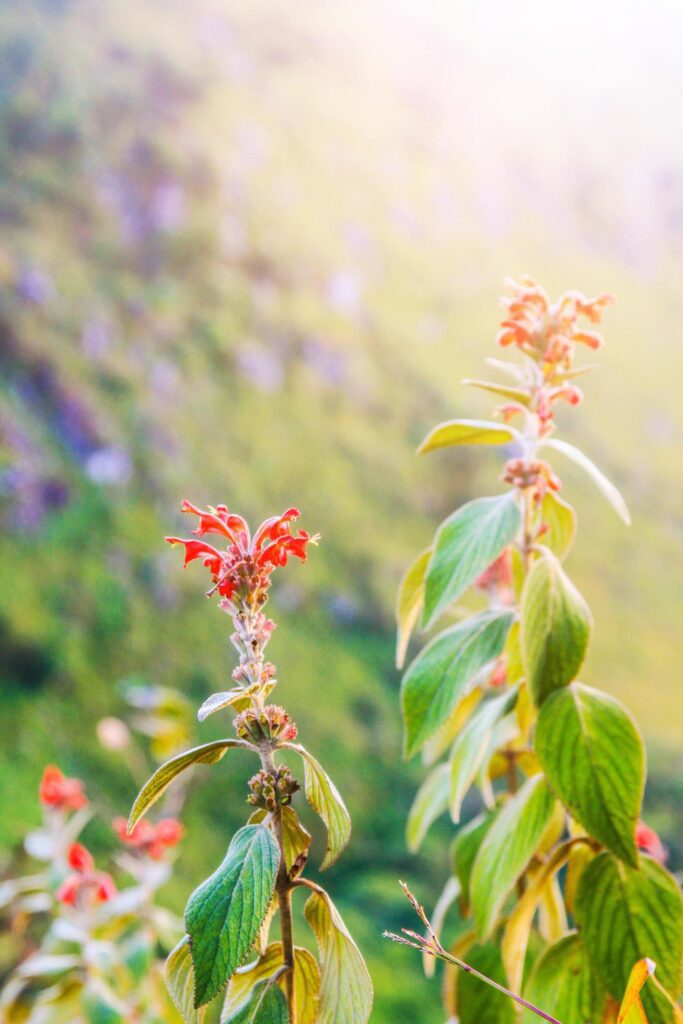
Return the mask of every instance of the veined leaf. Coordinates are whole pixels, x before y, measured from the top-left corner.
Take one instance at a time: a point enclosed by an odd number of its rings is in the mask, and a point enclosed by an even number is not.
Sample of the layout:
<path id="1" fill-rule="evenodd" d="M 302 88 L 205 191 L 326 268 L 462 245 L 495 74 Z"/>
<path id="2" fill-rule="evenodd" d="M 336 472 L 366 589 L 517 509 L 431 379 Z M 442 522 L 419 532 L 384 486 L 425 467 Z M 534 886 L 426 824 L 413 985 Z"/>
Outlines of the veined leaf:
<path id="1" fill-rule="evenodd" d="M 517 793 L 503 806 L 483 841 L 473 865 L 470 889 L 476 930 L 483 940 L 491 934 L 508 895 L 518 878 L 524 871 L 542 839 L 545 831 L 552 819 L 556 799 L 548 788 L 542 775 L 536 775 L 526 781 Z"/>
<path id="2" fill-rule="evenodd" d="M 459 623 L 440 634 L 430 642 L 411 664 L 404 675 L 401 686 L 401 700 L 405 730 L 404 752 L 407 758 L 412 757 L 422 745 L 446 721 L 460 699 L 475 685 L 477 672 L 501 654 L 513 617 L 513 611 L 485 611 Z"/>
<path id="3" fill-rule="evenodd" d="M 456 600 L 460 597 L 495 560 L 516 535 L 520 527 L 522 515 L 513 490 L 502 495 L 474 500 L 464 505 L 443 522 L 435 536 L 434 549 L 427 569 L 423 626 L 427 628 Z"/>
<path id="4" fill-rule="evenodd" d="M 400 670 L 403 666 L 411 634 L 420 614 L 424 599 L 424 583 L 426 571 L 431 555 L 431 548 L 428 548 L 419 555 L 409 568 L 402 579 L 399 587 L 396 606 L 397 638 L 396 665 Z"/>
<path id="5" fill-rule="evenodd" d="M 235 1015 L 227 1019 L 233 1024 L 288 1024 L 289 1017 L 286 997 L 276 983 L 266 980 L 258 983 L 253 989 L 248 1003 Z"/>
<path id="6" fill-rule="evenodd" d="M 351 833 L 351 820 L 347 809 L 335 785 L 314 757 L 300 744 L 287 743 L 282 745 L 299 753 L 303 760 L 305 780 L 305 795 L 312 808 L 322 819 L 327 829 L 327 846 L 320 870 L 324 870 L 335 862 L 348 843 Z"/>
<path id="7" fill-rule="evenodd" d="M 683 955 L 683 902 L 678 884 L 667 871 L 648 857 L 642 856 L 640 870 L 632 869 L 608 852 L 603 852 L 593 859 L 582 872 L 575 899 L 575 915 L 581 936 L 598 972 L 611 995 L 618 1001 L 627 987 L 631 965 L 647 956 L 656 962 L 658 979 L 675 999 L 680 994 L 681 962 Z M 642 1000 L 650 1024 L 672 1024 L 673 1010 L 664 995 L 653 985 L 642 992 Z"/>
<path id="8" fill-rule="evenodd" d="M 297 859 L 302 853 L 307 853 L 312 841 L 311 835 L 303 825 L 293 807 L 285 805 L 281 807 L 281 816 L 283 831 L 283 843 L 286 867 L 289 871 Z M 268 812 L 264 808 L 259 808 L 248 818 L 248 824 L 262 823 L 268 816 Z"/>
<path id="9" fill-rule="evenodd" d="M 450 787 L 450 769 L 448 763 L 443 763 L 435 767 L 426 778 L 417 792 L 408 816 L 406 834 L 408 849 L 412 852 L 416 852 L 419 848 L 431 825 L 439 816 L 447 810 Z"/>
<path id="10" fill-rule="evenodd" d="M 427 436 L 418 448 L 418 453 L 422 454 L 440 448 L 472 444 L 497 445 L 507 444 L 519 438 L 519 432 L 510 427 L 496 422 L 461 419 L 442 423 L 436 426 Z"/>
<path id="11" fill-rule="evenodd" d="M 583 663 L 587 649 L 592 625 L 590 610 L 582 597 L 565 574 L 557 558 L 547 549 L 534 563 L 526 580 L 521 602 L 521 646 L 528 686 L 536 704 L 540 706 L 549 694 L 572 681 Z"/>
<path id="12" fill-rule="evenodd" d="M 630 525 L 631 521 L 630 514 L 623 498 L 619 491 L 587 456 L 576 447 L 564 441 L 555 439 L 547 439 L 540 442 L 539 447 L 550 447 L 564 454 L 583 469 L 590 477 L 626 525 Z"/>
<path id="13" fill-rule="evenodd" d="M 221 1024 L 228 1024 L 242 1019 L 241 1015 L 245 1008 L 250 1005 L 253 992 L 257 985 L 275 974 L 284 964 L 282 945 L 281 941 L 270 944 L 258 960 L 237 970 L 233 975 L 229 983 L 221 1015 Z M 320 971 L 316 960 L 308 950 L 300 947 L 294 947 L 294 980 L 297 1009 L 297 1024 L 316 1024 L 320 979 Z M 282 975 L 277 978 L 276 983 L 284 993 L 286 989 L 286 977 Z"/>
<path id="14" fill-rule="evenodd" d="M 648 1024 L 640 996 L 641 991 L 645 983 L 655 972 L 656 964 L 648 958 L 643 958 L 634 965 L 631 971 L 626 989 L 620 1007 L 617 1019 L 617 1024 L 625 1024 L 630 1011 L 635 1010 L 641 1021 Z"/>
<path id="15" fill-rule="evenodd" d="M 167 958 L 165 968 L 165 978 L 168 991 L 174 1004 L 185 1024 L 201 1024 L 204 1020 L 206 1011 L 202 1008 L 197 1010 L 194 1005 L 194 972 L 189 943 L 189 938 L 186 934 Z"/>
<path id="16" fill-rule="evenodd" d="M 220 761 L 228 749 L 238 747 L 249 747 L 247 743 L 238 739 L 221 739 L 197 747 L 178 755 L 159 767 L 143 787 L 137 797 L 131 810 L 128 822 L 128 832 L 130 833 L 137 822 L 162 795 L 173 780 L 181 773 L 196 763 L 214 764 Z"/>
<path id="17" fill-rule="evenodd" d="M 261 825 L 246 825 L 235 834 L 222 864 L 190 897 L 185 912 L 185 922 L 189 938 L 195 977 L 194 1007 L 205 1005 L 224 987 L 253 944 L 270 903 L 280 858 L 277 842 L 268 828 Z"/>
<path id="18" fill-rule="evenodd" d="M 524 991 L 525 998 L 562 1021 L 562 1024 L 597 1024 L 601 1019 L 607 995 L 592 966 L 590 957 L 578 934 L 572 932 L 545 950 L 535 966 Z M 522 1024 L 537 1024 L 539 1018 L 526 1009 L 522 1015 Z"/>
<path id="19" fill-rule="evenodd" d="M 336 908 L 326 893 L 313 892 L 305 904 L 305 916 L 316 937 L 320 951 L 321 977 L 318 1024 L 366 1024 L 371 1012 L 373 997 L 372 983 L 363 959 Z"/>
<path id="20" fill-rule="evenodd" d="M 456 739 L 451 752 L 450 762 L 451 782 L 450 808 L 453 821 L 459 822 L 462 802 L 474 779 L 486 754 L 492 732 L 497 724 L 514 706 L 518 692 L 514 689 L 504 691 L 480 704 L 476 711 L 464 727 Z"/>
<path id="21" fill-rule="evenodd" d="M 470 884 L 472 868 L 478 852 L 483 840 L 495 819 L 496 811 L 490 811 L 479 815 L 470 821 L 459 830 L 451 846 L 451 857 L 456 876 L 460 884 L 460 896 L 461 908 L 464 914 L 468 914 L 470 905 Z"/>
<path id="22" fill-rule="evenodd" d="M 529 406 L 531 397 L 529 391 L 524 389 L 506 385 L 483 381 L 470 379 L 464 379 L 461 384 L 477 388 L 497 395 L 510 401 L 518 403 L 524 406 Z"/>
<path id="23" fill-rule="evenodd" d="M 571 549 L 575 538 L 577 519 L 574 509 L 552 490 L 547 490 L 541 504 L 541 520 L 548 526 L 548 531 L 543 537 L 543 542 L 556 556 L 560 561 L 564 560 Z"/>
<path id="24" fill-rule="evenodd" d="M 535 736 L 535 749 L 550 784 L 570 813 L 588 832 L 634 868 L 638 860 L 635 840 L 635 829 L 639 818 L 645 778 L 645 759 L 642 741 L 633 719 L 614 697 L 575 682 L 549 696 L 540 711 Z"/>
<path id="25" fill-rule="evenodd" d="M 197 716 L 199 722 L 203 722 L 212 714 L 227 707 L 232 707 L 238 711 L 242 710 L 248 706 L 250 702 L 245 687 L 237 686 L 228 691 L 215 693 L 204 701 L 199 710 Z"/>
<path id="26" fill-rule="evenodd" d="M 457 702 L 455 707 L 446 720 L 422 746 L 422 761 L 425 766 L 429 766 L 435 763 L 451 746 L 455 738 L 467 722 L 480 701 L 482 696 L 482 688 L 476 684 L 473 689 Z M 478 673 L 474 679 L 479 680 L 483 673 Z M 488 673 L 490 667 L 486 666 L 483 671 Z"/>

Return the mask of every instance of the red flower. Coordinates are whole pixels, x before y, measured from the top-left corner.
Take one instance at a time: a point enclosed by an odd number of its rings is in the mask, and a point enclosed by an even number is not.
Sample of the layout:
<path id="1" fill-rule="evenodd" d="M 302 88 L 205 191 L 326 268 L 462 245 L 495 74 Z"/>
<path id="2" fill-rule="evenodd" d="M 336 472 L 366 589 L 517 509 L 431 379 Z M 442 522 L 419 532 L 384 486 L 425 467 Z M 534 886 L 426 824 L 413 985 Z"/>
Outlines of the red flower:
<path id="1" fill-rule="evenodd" d="M 642 821 L 640 821 L 637 826 L 635 836 L 636 846 L 661 864 L 664 864 L 668 858 L 668 852 L 656 832 Z"/>
<path id="2" fill-rule="evenodd" d="M 207 534 L 216 534 L 228 540 L 225 550 L 220 550 L 203 541 L 173 537 L 165 538 L 171 545 L 182 544 L 185 549 L 184 567 L 198 558 L 209 570 L 214 584 L 209 593 L 216 591 L 229 603 L 236 597 L 241 600 L 249 599 L 250 604 L 263 604 L 270 583 L 269 577 L 274 568 L 286 565 L 289 557 L 293 556 L 306 561 L 306 545 L 318 540 L 301 529 L 295 536 L 291 531 L 291 523 L 301 515 L 296 507 L 289 509 L 280 516 L 267 519 L 257 529 L 252 540 L 248 526 L 243 517 L 230 512 L 224 504 L 204 512 L 185 500 L 181 505 L 182 511 L 198 516 L 200 523 L 194 532 L 199 538 Z"/>
<path id="3" fill-rule="evenodd" d="M 113 898 L 117 892 L 116 886 L 112 878 L 108 873 L 95 870 L 92 855 L 82 844 L 74 843 L 69 847 L 67 858 L 68 862 L 74 873 L 68 876 L 57 891 L 56 898 L 65 905 L 76 906 L 79 902 L 91 904 L 105 902 Z"/>
<path id="4" fill-rule="evenodd" d="M 44 771 L 39 788 L 39 798 L 43 805 L 56 808 L 60 810 L 76 810 L 82 807 L 88 802 L 83 790 L 83 784 L 79 779 L 65 777 L 58 767 L 49 764 Z"/>
<path id="5" fill-rule="evenodd" d="M 175 818 L 162 819 L 153 825 L 145 819 L 137 823 L 130 834 L 127 833 L 127 823 L 125 818 L 115 818 L 112 824 L 115 831 L 123 843 L 133 847 L 139 852 L 156 860 L 161 859 L 166 850 L 176 845 L 185 833 L 183 827 Z"/>
<path id="6" fill-rule="evenodd" d="M 510 548 L 506 547 L 498 558 L 491 564 L 487 570 L 478 577 L 475 584 L 479 589 L 486 590 L 508 589 L 512 583 L 512 561 Z"/>

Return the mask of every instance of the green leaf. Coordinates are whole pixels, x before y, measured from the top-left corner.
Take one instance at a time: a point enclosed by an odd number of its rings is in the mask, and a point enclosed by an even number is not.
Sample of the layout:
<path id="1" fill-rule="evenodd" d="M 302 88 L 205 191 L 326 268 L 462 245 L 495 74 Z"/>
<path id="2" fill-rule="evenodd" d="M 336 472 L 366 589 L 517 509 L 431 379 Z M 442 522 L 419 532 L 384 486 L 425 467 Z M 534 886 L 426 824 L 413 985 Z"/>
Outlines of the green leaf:
<path id="1" fill-rule="evenodd" d="M 463 379 L 462 384 L 467 386 L 474 387 L 495 394 L 508 400 L 526 406 L 530 404 L 531 396 L 528 390 L 491 382 L 469 379 Z"/>
<path id="2" fill-rule="evenodd" d="M 640 812 L 645 776 L 645 760 L 642 740 L 633 719 L 620 703 L 612 697 L 576 682 L 551 695 L 541 709 L 536 727 L 535 749 L 550 784 L 570 813 L 589 833 L 632 866 L 637 866 L 638 859 L 635 841 L 635 831 Z"/>
<path id="3" fill-rule="evenodd" d="M 522 515 L 512 490 L 503 495 L 475 500 L 463 505 L 442 524 L 436 535 L 433 552 L 427 570 L 423 624 L 427 629 L 444 610 L 460 597 L 495 560 L 514 538 L 520 528 Z"/>
<path id="4" fill-rule="evenodd" d="M 405 731 L 404 751 L 406 758 L 411 758 L 448 718 L 458 702 L 475 685 L 477 672 L 501 654 L 513 617 L 512 611 L 485 611 L 459 623 L 440 634 L 430 642 L 411 664 L 404 675 L 401 686 L 401 700 Z"/>
<path id="5" fill-rule="evenodd" d="M 319 1014 L 316 1024 L 366 1024 L 371 1012 L 373 997 L 372 983 L 363 959 L 330 897 L 321 891 L 312 893 L 305 905 L 305 916 L 316 937 L 320 951 L 321 975 Z"/>
<path id="6" fill-rule="evenodd" d="M 517 689 L 506 690 L 480 704 L 475 712 L 457 737 L 451 751 L 450 762 L 451 783 L 450 806 L 452 820 L 457 823 L 460 819 L 461 806 L 464 798 L 473 782 L 486 755 L 492 733 L 497 724 L 514 706 L 517 696 Z"/>
<path id="7" fill-rule="evenodd" d="M 592 966 L 589 954 L 577 933 L 572 932 L 546 949 L 535 965 L 524 991 L 525 998 L 566 1024 L 597 1024 L 601 1019 L 607 995 Z M 522 1015 L 522 1024 L 538 1024 L 538 1016 L 525 1010 Z"/>
<path id="8" fill-rule="evenodd" d="M 335 862 L 348 843 L 351 833 L 351 821 L 347 808 L 334 784 L 318 762 L 305 748 L 298 744 L 287 743 L 282 745 L 299 753 L 303 760 L 305 780 L 305 795 L 312 808 L 322 819 L 327 829 L 327 846 L 320 870 L 324 870 Z"/>
<path id="9" fill-rule="evenodd" d="M 468 913 L 470 904 L 470 885 L 472 869 L 478 852 L 484 838 L 495 820 L 496 811 L 481 814 L 471 820 L 459 830 L 451 846 L 451 858 L 456 876 L 460 884 L 460 892 L 461 906 L 464 913 Z"/>
<path id="10" fill-rule="evenodd" d="M 289 1018 L 287 1003 L 285 996 L 277 983 L 268 980 L 259 982 L 253 989 L 251 996 L 247 1003 L 237 1014 L 225 1019 L 234 1024 L 288 1024 Z"/>
<path id="11" fill-rule="evenodd" d="M 619 491 L 587 456 L 576 447 L 564 441 L 553 439 L 542 440 L 538 447 L 550 447 L 565 455 L 582 468 L 593 481 L 612 506 L 618 515 L 627 526 L 631 524 L 630 514 L 623 498 Z"/>
<path id="12" fill-rule="evenodd" d="M 632 869 L 607 851 L 592 860 L 582 872 L 575 899 L 575 915 L 582 939 L 602 980 L 615 1000 L 620 1001 L 628 983 L 630 970 L 638 960 L 648 957 L 657 963 L 657 978 L 675 999 L 680 994 L 681 976 L 681 962 L 683 958 L 683 902 L 678 884 L 667 871 L 648 857 L 642 857 L 640 870 Z M 663 995 L 652 985 L 642 991 L 642 1000 L 650 1024 L 671 1024 L 673 1011 Z"/>
<path id="13" fill-rule="evenodd" d="M 166 985 L 173 1002 L 185 1024 L 202 1024 L 205 1016 L 205 1009 L 196 1010 L 194 1006 L 194 973 L 189 942 L 189 938 L 186 934 L 169 955 L 166 961 L 165 970 Z"/>
<path id="14" fill-rule="evenodd" d="M 424 454 L 430 451 L 446 447 L 476 444 L 489 445 L 504 445 L 520 438 L 519 432 L 510 427 L 494 422 L 461 419 L 442 423 L 436 426 L 427 436 L 418 448 L 418 453 Z"/>
<path id="15" fill-rule="evenodd" d="M 238 747 L 249 747 L 247 743 L 238 739 L 221 739 L 197 747 L 178 755 L 159 767 L 139 792 L 131 810 L 128 822 L 128 832 L 130 833 L 137 822 L 163 794 L 173 780 L 181 773 L 196 763 L 214 764 L 220 761 L 228 749 Z"/>
<path id="16" fill-rule="evenodd" d="M 227 707 L 231 707 L 238 711 L 242 710 L 249 706 L 250 701 L 245 688 L 241 686 L 237 686 L 228 691 L 214 693 L 203 702 L 197 714 L 198 721 L 203 722 L 212 714 Z"/>
<path id="17" fill-rule="evenodd" d="M 274 887 L 280 856 L 278 844 L 269 829 L 261 825 L 246 825 L 235 834 L 222 864 L 190 897 L 185 912 L 185 923 L 189 937 L 195 977 L 194 1006 L 199 1007 L 210 1001 L 226 984 L 253 944 L 269 906 Z"/>
<path id="18" fill-rule="evenodd" d="M 408 569 L 401 581 L 397 596 L 396 610 L 397 632 L 396 666 L 400 669 L 403 665 L 411 634 L 420 614 L 424 599 L 424 583 L 426 570 L 431 556 L 431 548 L 428 548 L 418 556 Z"/>
<path id="19" fill-rule="evenodd" d="M 509 893 L 536 851 L 553 816 L 555 799 L 541 774 L 529 778 L 516 794 L 503 806 L 483 840 L 472 869 L 470 892 L 476 928 L 482 940 L 490 936 Z"/>
<path id="20" fill-rule="evenodd" d="M 590 611 L 584 600 L 563 571 L 558 559 L 546 549 L 534 563 L 527 577 L 521 599 L 521 650 L 529 689 L 536 705 L 540 706 L 549 694 L 572 681 L 583 664 L 590 637 L 592 622 Z"/>
<path id="21" fill-rule="evenodd" d="M 547 490 L 541 504 L 541 521 L 548 526 L 547 532 L 543 537 L 543 542 L 557 557 L 561 562 L 565 559 L 573 544 L 576 532 L 577 518 L 573 508 L 552 490 Z"/>
<path id="22" fill-rule="evenodd" d="M 412 852 L 416 852 L 419 848 L 431 825 L 439 816 L 447 810 L 450 785 L 450 769 L 447 762 L 439 765 L 430 772 L 422 784 L 416 795 L 409 813 L 406 830 L 406 834 L 408 849 Z"/>
<path id="23" fill-rule="evenodd" d="M 514 1003 L 510 998 L 494 990 L 479 979 L 460 970 L 457 976 L 457 1004 L 459 1024 L 515 1024 L 516 1018 Z M 489 943 L 482 945 L 475 945 L 467 952 L 466 962 L 478 971 L 500 984 L 505 985 L 506 980 L 499 950 L 495 944 Z"/>

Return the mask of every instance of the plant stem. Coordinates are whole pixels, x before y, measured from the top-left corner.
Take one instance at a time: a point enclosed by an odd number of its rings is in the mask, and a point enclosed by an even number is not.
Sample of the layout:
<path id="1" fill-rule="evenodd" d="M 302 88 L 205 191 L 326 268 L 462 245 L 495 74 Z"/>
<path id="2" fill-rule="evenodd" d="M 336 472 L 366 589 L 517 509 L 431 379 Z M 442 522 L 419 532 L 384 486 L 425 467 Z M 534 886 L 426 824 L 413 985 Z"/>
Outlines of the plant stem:
<path id="1" fill-rule="evenodd" d="M 289 1024 L 296 1024 L 296 999 L 294 971 L 294 949 L 291 892 L 293 885 L 286 866 L 281 805 L 277 804 L 273 816 L 274 831 L 280 850 L 280 861 L 275 888 L 278 901 L 284 967 L 286 971 L 285 980 Z M 277 771 L 270 747 L 260 747 L 260 753 L 263 770 L 274 777 Z"/>
<path id="2" fill-rule="evenodd" d="M 439 958 L 453 964 L 465 972 L 471 974 L 545 1020 L 551 1024 L 561 1024 L 561 1022 L 536 1006 L 492 979 L 481 973 L 469 965 L 453 956 L 441 948 L 438 953 L 433 953 Z"/>

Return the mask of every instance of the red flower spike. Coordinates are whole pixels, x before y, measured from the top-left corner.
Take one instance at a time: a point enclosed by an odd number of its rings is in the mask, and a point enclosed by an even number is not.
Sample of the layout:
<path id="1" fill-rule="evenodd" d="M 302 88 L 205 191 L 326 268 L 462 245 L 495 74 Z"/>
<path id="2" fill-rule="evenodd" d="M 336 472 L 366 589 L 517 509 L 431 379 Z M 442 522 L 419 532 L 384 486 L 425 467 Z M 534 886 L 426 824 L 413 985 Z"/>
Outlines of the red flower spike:
<path id="1" fill-rule="evenodd" d="M 145 819 L 138 822 L 129 836 L 127 832 L 127 821 L 123 818 L 115 818 L 112 824 L 114 830 L 125 845 L 132 846 L 136 851 L 153 859 L 161 859 L 166 850 L 176 845 L 185 833 L 181 824 L 174 818 L 162 819 L 154 825 Z"/>
<path id="2" fill-rule="evenodd" d="M 65 777 L 59 768 L 54 765 L 47 765 L 44 771 L 39 788 L 39 799 L 43 805 L 61 810 L 78 810 L 88 802 L 83 790 L 83 784 L 79 779 Z"/>

